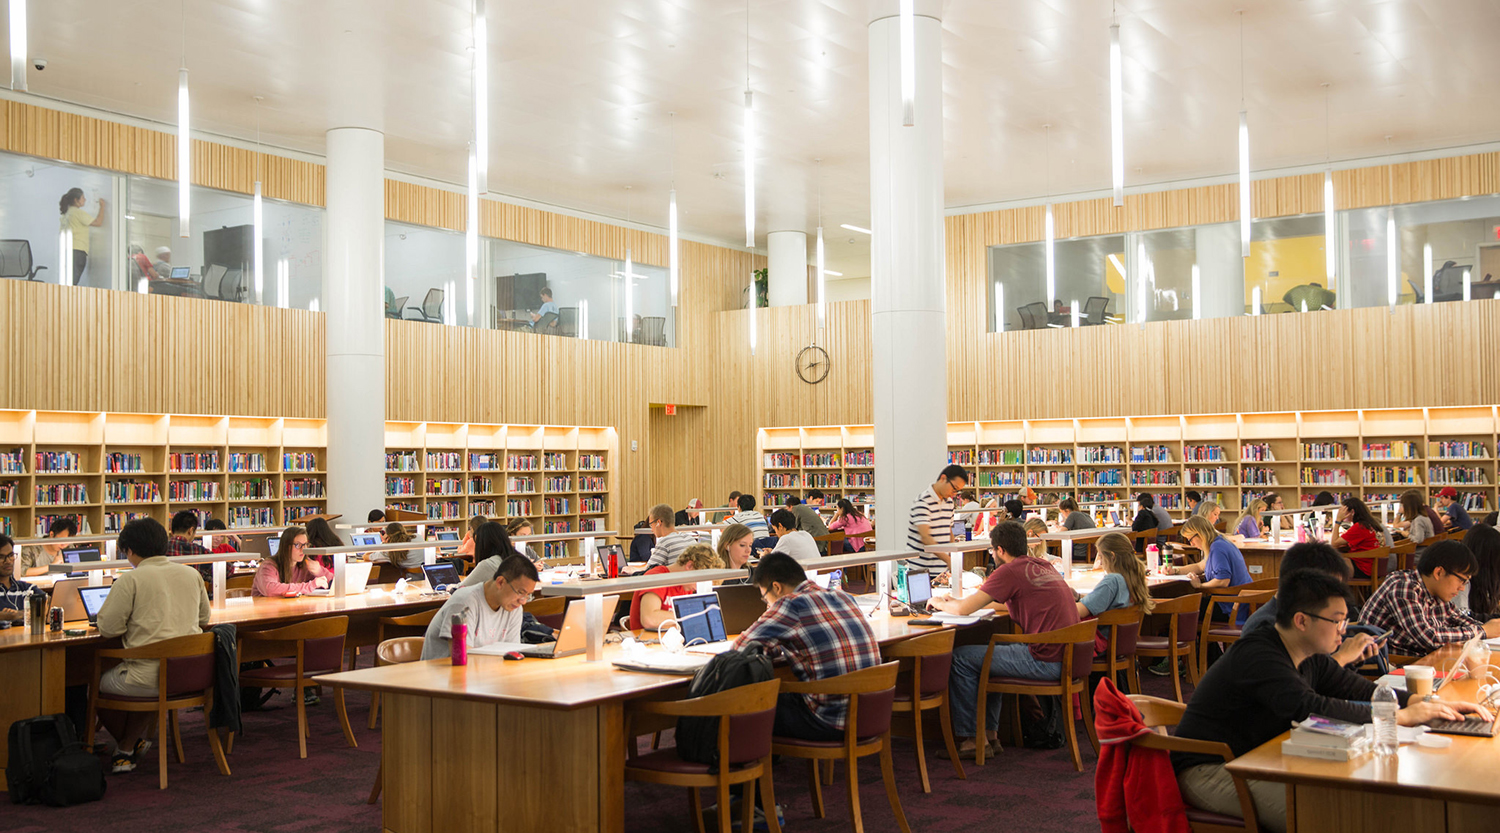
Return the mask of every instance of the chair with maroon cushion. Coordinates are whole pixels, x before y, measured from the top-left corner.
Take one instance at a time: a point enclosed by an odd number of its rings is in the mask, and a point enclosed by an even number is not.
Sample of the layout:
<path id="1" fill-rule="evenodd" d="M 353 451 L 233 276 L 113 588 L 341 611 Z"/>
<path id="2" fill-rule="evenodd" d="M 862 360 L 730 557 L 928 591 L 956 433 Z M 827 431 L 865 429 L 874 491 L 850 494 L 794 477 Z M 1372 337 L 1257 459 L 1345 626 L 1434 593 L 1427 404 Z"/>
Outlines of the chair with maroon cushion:
<path id="1" fill-rule="evenodd" d="M 931 793 L 931 788 L 925 755 L 922 712 L 937 708 L 944 741 L 958 778 L 966 779 L 952 730 L 948 694 L 948 681 L 956 632 L 950 628 L 944 628 L 930 633 L 882 646 L 883 659 L 903 662 L 892 711 L 912 715 L 919 772 L 924 793 Z"/>
<path id="2" fill-rule="evenodd" d="M 634 701 L 626 704 L 627 716 L 651 716 L 655 719 L 686 717 L 719 717 L 717 745 L 719 761 L 728 765 L 715 767 L 681 759 L 674 747 L 628 758 L 623 776 L 628 780 L 688 787 L 690 810 L 699 833 L 704 830 L 699 788 L 706 787 L 716 789 L 720 833 L 730 832 L 730 786 L 743 783 L 741 830 L 751 830 L 754 804 L 752 788 L 758 780 L 762 802 L 771 831 L 781 833 L 776 817 L 772 771 L 772 734 L 780 679 L 771 679 L 696 698 L 670 701 Z"/>
<path id="3" fill-rule="evenodd" d="M 1363 576 L 1355 569 L 1350 580 L 1345 583 L 1350 587 L 1356 589 L 1362 598 L 1366 598 L 1376 590 L 1389 573 L 1388 561 L 1393 549 L 1386 547 L 1381 547 L 1368 550 L 1355 552 L 1339 552 L 1344 559 L 1351 562 L 1356 559 L 1373 561 L 1371 575 Z"/>
<path id="4" fill-rule="evenodd" d="M 848 791 L 852 828 L 857 833 L 863 833 L 863 824 L 858 791 L 857 758 L 878 753 L 887 796 L 902 833 L 911 833 L 897 791 L 890 747 L 890 729 L 899 663 L 894 661 L 829 678 L 805 682 L 783 682 L 781 690 L 786 693 L 849 696 L 849 704 L 843 740 L 826 742 L 779 736 L 773 737 L 772 752 L 777 755 L 807 759 L 810 765 L 810 781 L 815 816 L 821 819 L 825 816 L 819 774 L 820 762 L 843 760 L 847 766 Z"/>
<path id="5" fill-rule="evenodd" d="M 379 643 L 376 653 L 376 667 L 420 661 L 424 640 L 422 636 L 409 636 L 383 640 Z M 378 799 L 383 789 L 383 749 L 382 751 L 382 761 L 373 787 L 367 803 L 374 804 Z"/>
<path id="6" fill-rule="evenodd" d="M 97 712 L 101 710 L 136 712 L 157 712 L 159 787 L 164 790 L 167 785 L 167 756 L 166 733 L 170 722 L 178 763 L 185 762 L 177 714 L 179 709 L 200 706 L 204 709 L 206 730 L 217 767 L 223 775 L 231 775 L 217 729 L 208 726 L 208 715 L 212 708 L 215 667 L 215 637 L 211 632 L 170 639 L 131 649 L 102 649 L 96 652 L 86 720 L 85 744 L 93 746 Z M 137 697 L 108 694 L 101 691 L 100 681 L 106 659 L 157 660 L 160 664 L 156 697 Z"/>
<path id="7" fill-rule="evenodd" d="M 1248 584 L 1231 587 L 1207 588 L 1202 592 L 1208 601 L 1208 606 L 1199 624 L 1200 632 L 1198 643 L 1198 673 L 1206 672 L 1208 666 L 1207 655 L 1210 643 L 1219 643 L 1226 647 L 1242 637 L 1241 612 L 1246 618 L 1261 606 L 1275 597 L 1276 589 L 1254 590 Z M 1227 620 L 1215 621 L 1213 616 L 1214 604 L 1230 603 L 1230 610 Z"/>
<path id="8" fill-rule="evenodd" d="M 266 631 L 241 631 L 240 646 L 242 653 L 247 643 L 257 643 L 257 654 L 277 656 L 277 652 L 286 651 L 284 658 L 292 663 L 242 671 L 240 677 L 241 686 L 292 689 L 297 709 L 300 758 L 307 758 L 306 740 L 310 733 L 306 718 L 306 708 L 303 695 L 305 688 L 318 685 L 311 678 L 316 675 L 340 672 L 343 664 L 343 651 L 349 620 L 347 615 L 314 619 Z M 347 714 L 343 689 L 334 688 L 335 706 L 348 747 L 358 747 Z"/>
<path id="9" fill-rule="evenodd" d="M 1222 756 L 1226 764 L 1235 757 L 1230 747 L 1225 743 L 1176 737 L 1167 733 L 1165 728 L 1179 724 L 1186 707 L 1181 703 L 1144 695 L 1132 694 L 1127 696 L 1142 714 L 1144 724 L 1153 731 L 1131 739 L 1130 743 L 1135 747 L 1172 752 L 1184 752 Z M 1242 812 L 1241 818 L 1198 809 L 1188 805 L 1186 813 L 1191 829 L 1196 833 L 1252 833 L 1260 830 L 1247 782 L 1235 775 L 1234 782 Z"/>
<path id="10" fill-rule="evenodd" d="M 1092 713 L 1092 705 L 1087 690 L 1094 653 L 1094 639 L 1098 620 L 1091 619 L 1060 629 L 1034 634 L 996 634 L 992 635 L 980 668 L 975 727 L 986 726 L 987 695 L 996 693 L 1014 695 L 1059 696 L 1064 714 L 1064 729 L 1076 770 L 1082 772 L 1082 763 L 1072 711 L 1073 694 L 1081 693 L 1080 701 L 1088 737 L 1097 755 L 1098 743 Z M 991 676 L 990 665 L 995 645 L 1023 644 L 1061 645 L 1063 654 L 1059 679 L 1043 680 Z M 976 764 L 983 765 L 987 744 L 976 743 Z M 1015 737 L 1021 737 L 1019 708 L 1012 708 Z"/>
<path id="11" fill-rule="evenodd" d="M 1107 647 L 1102 655 L 1096 654 L 1090 672 L 1104 674 L 1117 683 L 1120 671 L 1126 672 L 1130 692 L 1138 694 L 1140 690 L 1140 680 L 1136 653 L 1143 617 L 1142 609 L 1139 605 L 1103 611 L 1095 620 L 1100 631 L 1107 633 Z"/>
<path id="12" fill-rule="evenodd" d="M 1138 658 L 1164 658 L 1169 662 L 1177 700 L 1183 703 L 1181 677 L 1177 670 L 1179 661 L 1185 659 L 1190 682 L 1196 686 L 1200 675 L 1197 659 L 1196 643 L 1199 627 L 1201 604 L 1201 594 L 1192 593 L 1172 599 L 1158 600 L 1152 614 L 1168 616 L 1168 632 L 1166 636 L 1142 636 L 1137 640 L 1136 653 Z"/>
<path id="13" fill-rule="evenodd" d="M 377 626 L 377 644 L 376 667 L 389 663 L 381 662 L 378 646 L 384 645 L 388 640 L 400 637 L 422 637 L 439 609 L 433 608 L 419 613 L 404 616 L 380 617 Z M 377 727 L 381 700 L 379 692 L 372 692 L 368 728 L 373 730 Z M 351 655 L 350 668 L 353 669 L 357 655 Z"/>

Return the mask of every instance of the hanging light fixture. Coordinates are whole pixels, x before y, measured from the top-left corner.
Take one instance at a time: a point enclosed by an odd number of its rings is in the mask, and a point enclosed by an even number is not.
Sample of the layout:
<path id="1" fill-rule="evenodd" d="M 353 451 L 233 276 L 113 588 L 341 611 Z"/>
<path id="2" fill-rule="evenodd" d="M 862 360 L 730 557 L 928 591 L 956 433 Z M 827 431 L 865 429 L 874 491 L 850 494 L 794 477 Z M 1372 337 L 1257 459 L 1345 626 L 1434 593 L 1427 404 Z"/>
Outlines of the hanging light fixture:
<path id="1" fill-rule="evenodd" d="M 994 297 L 995 301 L 994 320 L 994 332 L 1004 332 L 1005 319 L 1004 310 L 1004 296 L 1003 285 L 1001 281 L 997 280 L 994 283 Z"/>
<path id="2" fill-rule="evenodd" d="M 1247 111 L 1245 107 L 1244 80 L 1244 47 L 1243 10 L 1240 13 L 1241 110 L 1239 114 L 1239 206 L 1242 246 L 1242 257 L 1250 257 L 1251 229 L 1251 202 L 1250 153 Z"/>
<path id="3" fill-rule="evenodd" d="M 466 320 L 471 327 L 474 323 L 474 293 L 478 275 L 480 210 L 478 171 L 479 167 L 479 152 L 477 146 L 471 146 L 468 156 L 467 189 L 467 214 L 465 226 L 466 282 Z"/>
<path id="4" fill-rule="evenodd" d="M 901 62 L 900 73 L 903 119 L 903 126 L 914 126 L 915 66 L 914 0 L 899 0 L 899 11 L 900 58 Z"/>
<path id="5" fill-rule="evenodd" d="M 488 192 L 488 140 L 487 29 L 486 0 L 474 0 L 472 31 L 474 56 L 472 64 L 472 91 L 474 99 L 474 151 L 476 167 L 475 180 L 480 193 Z"/>
<path id="6" fill-rule="evenodd" d="M 260 173 L 261 161 L 260 117 L 260 105 L 263 100 L 263 96 L 255 96 L 256 108 L 256 176 L 253 195 L 253 234 L 254 242 L 252 254 L 252 263 L 253 285 L 257 305 L 264 305 L 264 271 L 263 264 L 264 230 L 262 192 L 262 185 Z"/>
<path id="7" fill-rule="evenodd" d="M 748 289 L 750 305 L 749 326 L 749 339 L 750 355 L 755 356 L 757 340 L 757 318 L 758 296 L 756 284 L 753 274 Z"/>
<path id="8" fill-rule="evenodd" d="M 187 239 L 190 235 L 189 221 L 190 213 L 191 163 L 188 69 L 184 66 L 179 69 L 177 157 L 179 216 L 179 237 Z"/>
<path id="9" fill-rule="evenodd" d="M 1323 200 L 1324 204 L 1326 277 L 1328 283 L 1327 290 L 1336 292 L 1337 266 L 1336 232 L 1337 228 L 1331 160 L 1329 91 L 1330 84 L 1325 81 L 1322 85 L 1325 92 L 1325 170 Z"/>
<path id="10" fill-rule="evenodd" d="M 1431 243 L 1424 243 L 1423 252 L 1423 269 L 1424 277 L 1423 281 L 1424 291 L 1424 303 L 1429 304 L 1433 302 L 1432 295 L 1433 287 L 1432 283 L 1433 267 L 1433 263 Z"/>
<path id="11" fill-rule="evenodd" d="M 746 9 L 746 83 L 744 97 L 743 130 L 745 193 L 745 216 L 746 246 L 753 249 L 755 242 L 755 148 L 753 94 L 750 87 L 750 6 L 747 0 Z"/>
<path id="12" fill-rule="evenodd" d="M 1386 248 L 1388 305 L 1394 307 L 1399 301 L 1399 283 L 1400 265 L 1398 259 L 1398 239 L 1396 235 L 1394 204 L 1396 196 L 1394 188 L 1394 161 L 1388 163 L 1388 192 L 1391 203 L 1387 208 L 1386 229 L 1387 244 Z M 1392 137 L 1387 134 L 1388 158 L 1390 154 L 1390 144 Z"/>
<path id="13" fill-rule="evenodd" d="M 626 185 L 625 189 L 627 193 L 627 220 L 625 232 L 626 242 L 624 268 L 625 308 L 625 318 L 629 332 L 634 333 L 633 278 L 633 266 L 632 253 L 630 245 L 630 194 L 631 186 Z"/>
<path id="14" fill-rule="evenodd" d="M 679 239 L 677 202 L 675 188 L 675 113 L 668 113 L 671 120 L 672 157 L 671 162 L 671 178 L 672 186 L 669 192 L 669 210 L 668 214 L 669 238 L 669 285 L 671 306 L 675 308 L 678 304 L 679 272 Z"/>
<path id="15" fill-rule="evenodd" d="M 9 37 L 11 65 L 11 90 L 17 92 L 27 91 L 26 65 L 28 48 L 27 39 L 27 0 L 9 0 Z"/>
<path id="16" fill-rule="evenodd" d="M 817 329 L 820 333 L 824 329 L 826 321 L 826 278 L 824 237 L 821 216 L 821 159 L 817 159 L 818 169 L 818 224 L 816 230 L 816 250 L 815 254 L 817 295 L 816 308 Z"/>
<path id="17" fill-rule="evenodd" d="M 1191 269 L 1192 316 L 1193 320 L 1201 320 L 1201 287 L 1200 268 L 1198 264 L 1194 263 Z"/>
<path id="18" fill-rule="evenodd" d="M 589 336 L 589 330 L 588 299 L 580 299 L 578 303 L 579 307 L 578 336 L 581 340 L 588 340 Z"/>
<path id="19" fill-rule="evenodd" d="M 1120 40 L 1120 28 L 1117 22 L 1113 22 L 1110 28 L 1110 50 L 1109 55 L 1111 110 L 1111 138 L 1113 205 L 1123 206 L 1124 155 L 1123 148 L 1123 118 L 1122 63 Z"/>
<path id="20" fill-rule="evenodd" d="M 1050 124 L 1044 125 L 1047 189 L 1049 196 L 1045 207 L 1044 224 L 1045 246 L 1045 281 L 1048 309 L 1052 310 L 1056 297 L 1055 270 L 1055 232 L 1053 208 L 1050 198 Z"/>

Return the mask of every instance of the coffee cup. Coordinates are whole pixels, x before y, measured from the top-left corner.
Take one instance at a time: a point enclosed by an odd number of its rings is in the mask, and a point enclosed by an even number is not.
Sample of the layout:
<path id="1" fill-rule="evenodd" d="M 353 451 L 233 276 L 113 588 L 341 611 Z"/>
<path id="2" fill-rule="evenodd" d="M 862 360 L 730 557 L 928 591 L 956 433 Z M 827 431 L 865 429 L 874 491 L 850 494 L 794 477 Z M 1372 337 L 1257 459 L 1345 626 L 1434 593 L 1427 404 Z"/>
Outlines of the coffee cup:
<path id="1" fill-rule="evenodd" d="M 1408 695 L 1413 699 L 1419 699 L 1424 698 L 1432 693 L 1435 670 L 1432 666 L 1408 665 L 1404 667 Z"/>

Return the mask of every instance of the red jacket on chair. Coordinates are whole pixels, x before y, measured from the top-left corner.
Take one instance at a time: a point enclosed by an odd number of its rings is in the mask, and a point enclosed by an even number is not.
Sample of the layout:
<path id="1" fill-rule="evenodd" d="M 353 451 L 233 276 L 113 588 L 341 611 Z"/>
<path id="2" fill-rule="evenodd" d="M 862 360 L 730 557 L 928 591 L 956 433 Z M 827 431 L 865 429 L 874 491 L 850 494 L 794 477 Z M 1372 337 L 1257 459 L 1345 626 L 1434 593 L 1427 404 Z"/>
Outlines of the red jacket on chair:
<path id="1" fill-rule="evenodd" d="M 1144 724 L 1142 714 L 1129 699 L 1119 692 L 1111 680 L 1104 678 L 1096 688 L 1094 703 L 1096 727 L 1101 747 L 1096 773 L 1096 804 L 1103 833 L 1190 833 L 1190 827 L 1169 754 L 1163 750 L 1140 749 L 1130 743 L 1131 739 L 1152 731 Z"/>

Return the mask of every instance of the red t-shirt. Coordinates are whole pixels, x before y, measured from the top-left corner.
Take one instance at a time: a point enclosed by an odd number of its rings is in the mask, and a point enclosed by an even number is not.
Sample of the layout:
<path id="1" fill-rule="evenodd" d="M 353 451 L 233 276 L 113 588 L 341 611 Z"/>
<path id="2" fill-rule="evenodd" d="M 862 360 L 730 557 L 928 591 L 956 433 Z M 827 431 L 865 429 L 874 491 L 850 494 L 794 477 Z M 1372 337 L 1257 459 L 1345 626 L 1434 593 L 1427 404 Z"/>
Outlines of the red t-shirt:
<path id="1" fill-rule="evenodd" d="M 661 599 L 664 607 L 670 608 L 671 604 L 670 599 L 677 596 L 688 595 L 696 592 L 696 587 L 692 586 L 679 585 L 640 591 L 633 595 L 630 608 L 629 625 L 632 630 L 638 630 L 642 628 L 640 616 L 642 600 L 646 594 L 656 595 Z M 668 566 L 662 565 L 647 570 L 643 575 L 653 575 L 669 572 Z"/>
<path id="2" fill-rule="evenodd" d="M 1079 623 L 1079 619 L 1073 593 L 1060 574 L 1048 562 L 1026 555 L 996 568 L 987 578 L 979 590 L 995 601 L 1007 604 L 1013 621 L 1020 625 L 1023 633 L 1032 634 L 1064 628 Z M 1032 655 L 1038 661 L 1061 662 L 1063 654 L 1063 645 L 1029 645 Z"/>
<path id="3" fill-rule="evenodd" d="M 1351 553 L 1376 549 L 1380 547 L 1380 538 L 1376 533 L 1359 523 L 1355 523 L 1341 536 Z M 1351 559 L 1355 569 L 1361 576 L 1368 577 L 1372 573 L 1374 559 Z"/>

